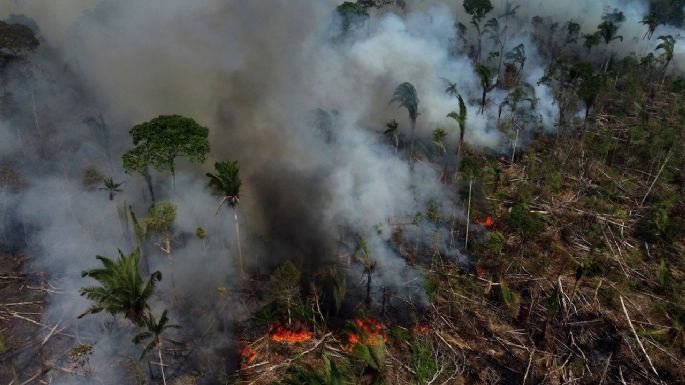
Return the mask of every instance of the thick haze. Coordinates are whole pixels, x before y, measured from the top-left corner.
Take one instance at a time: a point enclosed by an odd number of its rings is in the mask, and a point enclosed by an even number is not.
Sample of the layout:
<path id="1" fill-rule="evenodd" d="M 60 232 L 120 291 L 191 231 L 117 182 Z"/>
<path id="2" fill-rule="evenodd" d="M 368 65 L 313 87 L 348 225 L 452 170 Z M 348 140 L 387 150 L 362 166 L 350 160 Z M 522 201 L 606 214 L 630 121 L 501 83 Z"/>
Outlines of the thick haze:
<path id="1" fill-rule="evenodd" d="M 30 270 L 44 270 L 64 294 L 52 297 L 45 320 L 74 326 L 74 317 L 87 308 L 87 301 L 78 296 L 78 289 L 89 282 L 79 277 L 82 269 L 96 266 L 95 255 L 116 256 L 117 247 L 130 252 L 133 242 L 125 233 L 117 210 L 130 203 L 142 218 L 149 203 L 142 177 L 122 173 L 120 156 L 132 144 L 127 132 L 132 125 L 163 114 L 185 114 L 210 128 L 210 159 L 202 167 L 181 162 L 175 197 L 168 192 L 169 175 L 152 173 L 159 194 L 179 206 L 174 232 L 180 237 L 174 254 L 176 291 L 187 301 L 199 301 L 210 313 L 225 312 L 216 287 L 231 286 L 236 277 L 234 226 L 228 210 L 214 216 L 218 200 L 206 188 L 205 174 L 217 160 L 238 159 L 244 181 L 239 211 L 245 259 L 251 268 L 267 274 L 275 264 L 289 258 L 312 270 L 338 261 L 336 253 L 341 229 L 348 242 L 354 233 L 368 238 L 382 284 L 400 288 L 419 277 L 387 242 L 392 230 L 388 219 L 408 221 L 432 201 L 438 202 L 444 217 L 461 214 L 449 211 L 457 197 L 438 181 L 438 167 L 425 161 L 410 165 L 381 134 L 388 119 L 397 119 L 404 134 L 408 136 L 409 123 L 406 110 L 387 104 L 396 85 L 408 80 L 415 85 L 420 99 L 417 134 L 431 148 L 430 132 L 437 127 L 446 128 L 451 153 L 458 136 L 458 126 L 445 115 L 458 108 L 455 98 L 445 94 L 445 79 L 455 82 L 468 103 L 467 143 L 473 147 L 504 151 L 510 143 L 497 129 L 497 103 L 506 95 L 502 90 L 490 93 L 490 110 L 479 116 L 480 83 L 454 24 L 469 21 L 458 1 L 409 1 L 405 10 L 394 7 L 372 13 L 371 23 L 342 40 L 334 10 L 338 1 L 306 0 L 68 0 L 19 0 L 0 3 L 0 18 L 21 13 L 35 20 L 43 46 L 30 58 L 35 69 L 27 80 L 17 69 L 8 85 L 17 115 L 0 122 L 0 160 L 11 160 L 28 187 L 20 192 L 0 188 L 4 217 L 17 218 L 31 234 L 26 243 Z M 660 26 L 651 41 L 641 39 L 646 27 L 639 23 L 648 8 L 641 1 L 517 1 L 522 6 L 510 21 L 506 52 L 524 42 L 528 58 L 523 78 L 536 87 L 541 124 L 529 130 L 553 129 L 558 110 L 546 87 L 536 85 L 548 62 L 538 54 L 530 36 L 532 15 L 549 16 L 561 24 L 572 19 L 583 26 L 583 33 L 593 33 L 605 9 L 619 8 L 628 17 L 619 32 L 625 39 L 611 48 L 622 55 L 653 51 L 659 34 L 680 32 L 671 27 Z M 82 185 L 84 170 L 89 165 L 125 184 L 112 203 L 104 191 L 86 191 Z M 152 261 L 165 275 L 154 313 L 170 306 L 171 282 L 166 260 L 160 255 Z M 327 141 L 311 123 L 311 111 L 319 107 L 332 115 L 332 140 Z M 105 363 L 109 344 L 131 349 L 129 339 L 103 337 L 93 359 Z M 198 334 L 198 341 L 206 337 L 207 353 L 230 344 L 230 335 L 216 338 Z M 172 315 L 187 330 L 201 329 L 210 320 Z M 98 337 L 98 316 L 78 321 L 78 326 Z M 458 258 L 459 252 L 446 247 L 446 229 L 438 227 L 443 253 Z M 203 226 L 209 237 L 206 243 L 193 237 L 197 226 Z M 85 123 L 86 119 L 103 117 L 106 131 Z M 242 307 L 231 305 L 230 319 L 245 318 Z M 100 379 L 118 370 L 114 365 L 101 365 Z M 681 67 L 683 46 L 677 42 L 675 64 Z M 504 2 L 493 0 L 496 9 L 488 17 L 501 15 Z M 0 231 L 8 232 L 8 219 L 0 223 Z M 492 43 L 484 37 L 484 53 L 489 51 Z"/>

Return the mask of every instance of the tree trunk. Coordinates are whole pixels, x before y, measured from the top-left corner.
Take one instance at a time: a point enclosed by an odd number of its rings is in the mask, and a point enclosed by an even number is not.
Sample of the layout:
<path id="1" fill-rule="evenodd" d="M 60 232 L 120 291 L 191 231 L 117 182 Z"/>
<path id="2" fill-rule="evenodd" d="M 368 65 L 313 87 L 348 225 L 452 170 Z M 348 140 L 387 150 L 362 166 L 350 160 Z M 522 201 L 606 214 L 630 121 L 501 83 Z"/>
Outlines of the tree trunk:
<path id="1" fill-rule="evenodd" d="M 367 307 L 370 303 L 370 299 L 371 281 L 371 271 L 367 272 L 367 278 L 366 293 L 366 297 L 365 302 L 367 305 Z"/>
<path id="2" fill-rule="evenodd" d="M 519 134 L 520 129 L 517 127 L 516 131 L 516 135 L 515 140 L 513 144 L 512 155 L 510 164 L 513 164 L 514 162 L 516 150 Z"/>
<path id="3" fill-rule="evenodd" d="M 112 201 L 113 201 L 114 192 L 111 189 L 109 192 L 109 200 Z"/>
<path id="4" fill-rule="evenodd" d="M 411 118 L 411 124 L 410 143 L 410 162 L 413 158 L 414 154 L 414 136 L 415 132 L 416 118 Z"/>
<path id="5" fill-rule="evenodd" d="M 239 257 L 239 261 L 240 271 L 241 277 L 244 277 L 245 272 L 244 267 L 244 262 L 242 253 L 241 248 L 240 239 L 239 224 L 237 214 L 237 209 L 238 208 L 234 207 L 234 218 L 236 233 L 236 240 L 238 249 Z"/>
<path id="6" fill-rule="evenodd" d="M 465 239 L 465 243 L 464 250 L 466 251 L 468 247 L 469 228 L 470 226 L 470 210 L 471 202 L 472 184 L 473 180 L 471 179 L 469 182 L 469 193 L 468 198 L 467 217 L 466 228 Z"/>
<path id="7" fill-rule="evenodd" d="M 172 163 L 171 169 L 172 185 L 172 190 L 175 194 L 176 191 L 175 182 L 175 169 Z"/>
<path id="8" fill-rule="evenodd" d="M 395 135 L 395 154 L 397 154 L 399 145 L 399 136 L 397 135 Z"/>
<path id="9" fill-rule="evenodd" d="M 485 113 L 484 112 L 485 102 L 486 104 L 487 91 L 485 87 L 483 87 L 481 103 L 481 114 Z"/>
<path id="10" fill-rule="evenodd" d="M 146 182 L 149 192 L 151 198 L 152 204 L 153 205 L 156 203 L 155 198 L 154 191 L 152 183 L 152 179 L 148 169 L 146 168 L 144 171 L 143 176 Z"/>
<path id="11" fill-rule="evenodd" d="M 161 347 L 161 342 L 159 342 L 157 348 L 158 346 L 158 351 L 160 370 L 162 375 L 163 385 L 166 385 L 166 380 L 164 370 L 164 366 L 162 358 Z"/>

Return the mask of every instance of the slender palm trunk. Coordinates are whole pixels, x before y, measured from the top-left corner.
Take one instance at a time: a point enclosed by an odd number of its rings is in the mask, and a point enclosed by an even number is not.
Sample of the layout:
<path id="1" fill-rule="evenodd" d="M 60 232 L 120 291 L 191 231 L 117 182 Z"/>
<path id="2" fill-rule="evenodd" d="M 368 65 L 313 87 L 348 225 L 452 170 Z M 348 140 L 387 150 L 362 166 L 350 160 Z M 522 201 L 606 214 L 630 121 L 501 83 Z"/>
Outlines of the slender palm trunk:
<path id="1" fill-rule="evenodd" d="M 109 200 L 112 201 L 113 201 L 114 193 L 111 189 L 109 192 Z"/>
<path id="2" fill-rule="evenodd" d="M 515 156 L 517 145 L 519 134 L 520 129 L 517 126 L 515 140 L 513 144 L 512 155 L 510 164 L 513 164 L 515 157 Z"/>
<path id="3" fill-rule="evenodd" d="M 469 182 L 469 193 L 468 197 L 467 218 L 466 227 L 465 242 L 464 249 L 467 250 L 468 246 L 469 231 L 470 223 L 470 211 L 471 201 L 472 185 L 473 181 L 472 178 Z"/>
<path id="4" fill-rule="evenodd" d="M 370 299 L 371 281 L 371 271 L 367 272 L 367 276 L 366 293 L 366 297 L 365 302 L 368 306 L 370 303 Z"/>
<path id="5" fill-rule="evenodd" d="M 395 154 L 397 154 L 399 145 L 399 136 L 397 135 L 394 136 L 395 142 Z"/>
<path id="6" fill-rule="evenodd" d="M 410 143 L 410 162 L 414 155 L 414 138 L 415 134 L 416 118 L 411 117 L 411 124 Z"/>
<path id="7" fill-rule="evenodd" d="M 234 218 L 236 233 L 236 238 L 239 256 L 239 262 L 241 277 L 244 277 L 245 272 L 244 267 L 244 262 L 242 253 L 241 248 L 240 240 L 239 223 L 237 213 L 237 208 L 234 207 Z"/>
<path id="8" fill-rule="evenodd" d="M 162 359 L 161 346 L 161 342 L 157 344 L 158 349 L 158 353 L 160 369 L 162 375 L 163 385 L 166 385 L 166 380 L 165 376 L 163 360 Z"/>

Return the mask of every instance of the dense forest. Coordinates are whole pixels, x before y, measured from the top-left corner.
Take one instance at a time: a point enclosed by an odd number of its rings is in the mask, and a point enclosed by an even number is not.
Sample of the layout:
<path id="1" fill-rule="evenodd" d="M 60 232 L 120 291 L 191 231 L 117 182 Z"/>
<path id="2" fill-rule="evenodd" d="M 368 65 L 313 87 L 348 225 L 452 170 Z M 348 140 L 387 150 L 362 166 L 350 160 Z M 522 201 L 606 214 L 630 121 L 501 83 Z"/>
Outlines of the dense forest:
<path id="1" fill-rule="evenodd" d="M 685 384 L 685 41 L 685 0 L 269 0 L 72 0 L 19 0 L 0 3 L 0 384 L 294 384 L 327 385 L 360 384 Z"/>

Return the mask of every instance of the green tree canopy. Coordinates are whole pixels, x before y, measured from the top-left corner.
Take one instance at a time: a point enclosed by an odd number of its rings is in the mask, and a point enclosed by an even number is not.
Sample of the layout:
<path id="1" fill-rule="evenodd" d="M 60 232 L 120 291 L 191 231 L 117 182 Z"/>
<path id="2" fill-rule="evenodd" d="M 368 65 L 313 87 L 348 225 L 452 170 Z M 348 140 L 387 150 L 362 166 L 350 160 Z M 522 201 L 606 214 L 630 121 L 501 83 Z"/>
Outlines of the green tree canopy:
<path id="1" fill-rule="evenodd" d="M 471 16 L 474 21 L 478 22 L 484 18 L 493 8 L 493 6 L 490 0 L 463 0 L 463 6 L 466 12 Z"/>
<path id="2" fill-rule="evenodd" d="M 235 206 L 239 201 L 240 189 L 242 182 L 239 173 L 240 169 L 237 161 L 228 160 L 223 162 L 216 162 L 215 167 L 216 173 L 207 173 L 206 175 L 209 179 L 209 184 L 218 194 L 223 195 L 231 206 Z"/>
<path id="3" fill-rule="evenodd" d="M 34 33 L 30 28 L 22 24 L 11 24 L 6 22 L 0 21 L 0 58 L 7 57 L 16 57 L 20 56 L 24 53 L 34 50 L 39 46 L 39 42 Z"/>
<path id="4" fill-rule="evenodd" d="M 119 258 L 115 261 L 103 256 L 95 257 L 102 262 L 103 268 L 86 270 L 82 272 L 82 277 L 89 277 L 95 279 L 100 286 L 83 287 L 79 293 L 94 302 L 89 309 L 77 318 L 81 318 L 86 315 L 98 313 L 104 310 L 113 315 L 122 314 L 136 325 L 143 326 L 145 319 L 145 312 L 149 310 L 148 301 L 152 295 L 156 285 L 163 277 L 158 270 L 151 274 L 146 282 L 141 275 L 139 268 L 140 252 L 137 248 L 132 254 L 124 255 L 119 249 Z"/>
<path id="5" fill-rule="evenodd" d="M 178 157 L 185 156 L 190 162 L 201 163 L 205 161 L 209 152 L 208 133 L 208 128 L 200 125 L 193 119 L 177 115 L 162 115 L 147 122 L 134 126 L 129 132 L 133 139 L 134 147 L 122 156 L 124 169 L 128 172 L 135 171 L 145 175 L 145 169 L 149 166 L 158 171 L 170 171 L 174 175 L 174 160 Z"/>

